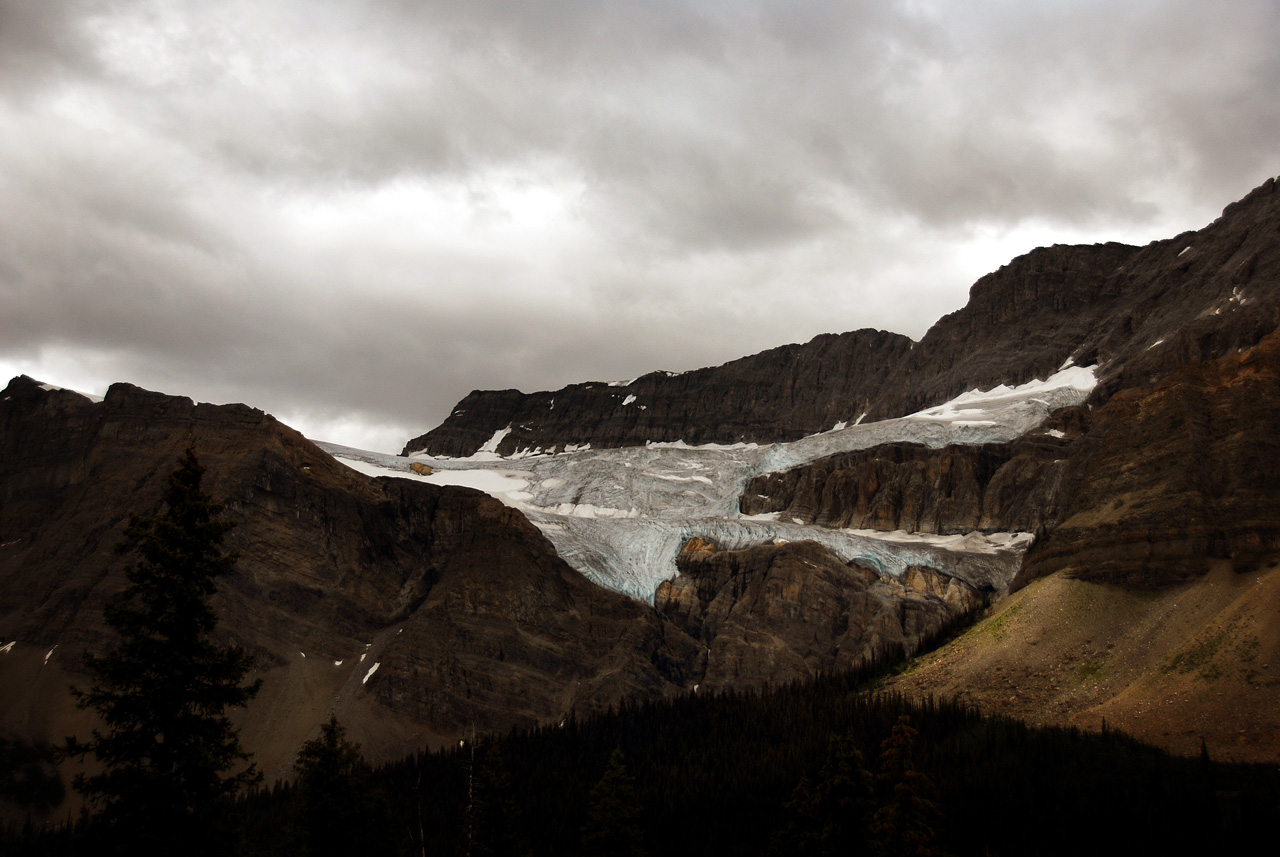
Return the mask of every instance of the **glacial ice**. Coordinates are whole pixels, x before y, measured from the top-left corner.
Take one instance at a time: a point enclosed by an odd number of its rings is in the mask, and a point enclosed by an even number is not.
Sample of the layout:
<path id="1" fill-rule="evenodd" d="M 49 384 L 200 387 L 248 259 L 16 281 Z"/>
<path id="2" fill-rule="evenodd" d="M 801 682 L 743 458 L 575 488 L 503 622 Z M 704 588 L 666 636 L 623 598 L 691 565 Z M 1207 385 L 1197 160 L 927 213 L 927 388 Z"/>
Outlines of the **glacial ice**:
<path id="1" fill-rule="evenodd" d="M 695 535 L 730 549 L 779 540 L 815 539 L 846 561 L 856 559 L 897 577 L 911 564 L 934 567 L 981 588 L 1005 591 L 1033 537 L 1023 532 L 951 536 L 838 529 L 778 520 L 773 516 L 742 516 L 737 503 L 746 482 L 756 475 L 786 470 L 839 452 L 864 449 L 890 442 L 916 442 L 936 449 L 951 444 L 982 444 L 1009 441 L 1041 425 L 1053 410 L 1082 403 L 1095 384 L 1095 367 L 1067 366 L 1046 380 L 966 392 L 948 402 L 902 418 L 849 425 L 787 443 L 690 446 L 680 441 L 619 449 L 584 449 L 549 455 L 528 449 L 503 459 L 494 450 L 508 430 L 499 430 L 478 454 L 464 459 L 388 455 L 321 443 L 337 460 L 371 476 L 383 475 L 479 489 L 522 511 L 546 536 L 569 564 L 597 584 L 652 604 L 658 584 L 677 575 L 675 558 L 683 542 Z M 409 470 L 413 461 L 428 463 L 433 472 L 426 477 Z"/>

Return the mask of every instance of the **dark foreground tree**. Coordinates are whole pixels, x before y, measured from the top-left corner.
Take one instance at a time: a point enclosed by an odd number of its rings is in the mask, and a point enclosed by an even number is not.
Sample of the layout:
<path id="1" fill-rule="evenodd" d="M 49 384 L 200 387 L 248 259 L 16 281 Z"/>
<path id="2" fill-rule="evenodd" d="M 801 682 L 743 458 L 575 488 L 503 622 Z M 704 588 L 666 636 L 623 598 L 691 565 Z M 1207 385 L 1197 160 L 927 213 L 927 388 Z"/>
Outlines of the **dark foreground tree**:
<path id="1" fill-rule="evenodd" d="M 829 741 L 827 758 L 812 788 L 806 778 L 802 778 L 784 809 L 784 825 L 774 837 L 770 851 L 776 855 L 802 854 L 823 856 L 862 853 L 865 848 L 865 831 L 874 794 L 873 776 L 866 768 L 864 757 L 850 735 L 835 735 Z"/>
<path id="2" fill-rule="evenodd" d="M 219 518 L 222 508 L 200 489 L 204 469 L 189 448 L 169 480 L 164 512 L 154 517 L 132 517 L 118 551 L 139 557 L 125 571 L 129 584 L 119 599 L 103 610 L 107 624 L 121 637 L 116 647 L 103 656 L 85 654 L 85 664 L 95 681 L 90 691 L 72 689 L 80 707 L 95 710 L 105 726 L 84 743 L 69 737 L 65 750 L 73 757 L 93 756 L 101 772 L 76 776 L 75 785 L 97 810 L 96 829 L 103 850 L 127 850 L 132 853 L 210 853 L 224 845 L 216 834 L 217 811 L 240 787 L 260 780 L 225 712 L 228 708 L 245 705 L 258 692 L 260 681 L 243 685 L 251 661 L 241 649 L 216 646 L 209 638 L 218 620 L 207 599 L 216 591 L 215 581 L 233 566 L 236 556 L 222 552 L 221 540 L 234 523 Z"/>
<path id="3" fill-rule="evenodd" d="M 644 853 L 641 841 L 640 809 L 633 776 L 627 771 L 623 754 L 620 748 L 615 747 L 603 776 L 591 790 L 588 817 L 581 830 L 582 853 L 591 857 L 633 857 Z"/>
<path id="4" fill-rule="evenodd" d="M 931 778 L 915 769 L 914 751 L 918 732 L 911 726 L 909 714 L 901 714 L 890 735 L 882 744 L 878 780 L 884 792 L 881 804 L 874 814 L 870 828 L 875 853 L 889 857 L 936 857 L 943 854 L 938 838 L 937 826 L 941 820 L 936 788 Z"/>
<path id="5" fill-rule="evenodd" d="M 371 786 L 369 768 L 360 751 L 360 745 L 347 739 L 345 727 L 332 715 L 330 720 L 321 726 L 321 737 L 305 742 L 300 749 L 294 768 L 298 775 L 297 792 L 300 803 L 301 843 L 309 857 L 347 857 L 351 855 L 387 853 L 391 848 L 386 835 L 386 797 Z"/>

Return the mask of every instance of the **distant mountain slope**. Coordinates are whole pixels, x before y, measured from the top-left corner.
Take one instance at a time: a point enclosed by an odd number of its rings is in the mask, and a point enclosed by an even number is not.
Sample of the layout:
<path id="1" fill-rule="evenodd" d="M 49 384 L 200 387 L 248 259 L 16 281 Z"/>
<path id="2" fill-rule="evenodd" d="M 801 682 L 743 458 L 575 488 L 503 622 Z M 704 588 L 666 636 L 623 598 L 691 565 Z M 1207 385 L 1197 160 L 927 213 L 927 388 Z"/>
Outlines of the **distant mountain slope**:
<path id="1" fill-rule="evenodd" d="M 624 697 L 661 695 L 684 685 L 683 669 L 701 649 L 647 607 L 592 584 L 564 563 L 526 518 L 478 491 L 358 475 L 267 414 L 241 405 L 213 406 L 117 383 L 101 403 L 17 377 L 0 395 L 0 641 L 9 645 L 0 655 L 0 733 L 55 742 L 89 724 L 72 706 L 67 685 L 84 682 L 79 653 L 108 643 L 101 608 L 124 587 L 123 558 L 114 553 L 130 508 L 147 515 L 158 508 L 165 480 L 187 445 L 194 444 L 207 471 L 205 487 L 239 523 L 227 539 L 241 559 L 216 596 L 220 638 L 248 647 L 267 685 L 242 719 L 246 743 L 272 777 L 288 774 L 293 752 L 335 711 L 373 758 L 395 758 L 423 743 L 455 738 L 467 729 L 498 731 L 601 708 Z"/>
<path id="2" fill-rule="evenodd" d="M 558 391 L 526 394 L 513 390 L 471 392 L 438 428 L 407 443 L 404 454 L 423 450 L 431 455 L 464 457 L 477 451 L 498 432 L 509 429 L 494 450 L 502 454 L 538 449 L 551 451 L 588 443 L 597 448 L 641 445 L 645 442 L 730 443 L 766 440 L 790 440 L 832 428 L 838 422 L 852 420 L 851 413 L 860 405 L 865 408 L 912 342 L 906 336 L 867 329 L 838 335 L 823 334 L 804 345 L 786 345 L 719 366 L 677 374 L 653 372 L 620 386 L 596 382 L 571 385 Z"/>
<path id="3" fill-rule="evenodd" d="M 1154 382 L 1181 365 L 1210 359 L 1256 344 L 1280 322 L 1280 198 L 1275 180 L 1268 180 L 1203 229 L 1140 248 L 1117 244 L 1041 247 L 975 282 L 967 306 L 940 319 L 916 345 L 896 334 L 868 330 L 821 336 L 806 344 L 786 346 L 716 367 L 675 375 L 653 372 L 626 385 L 578 384 L 554 392 L 476 391 L 467 396 L 439 427 L 408 442 L 404 452 L 444 456 L 469 456 L 497 437 L 494 451 L 503 454 L 584 444 L 599 448 L 679 440 L 691 443 L 776 442 L 828 429 L 837 423 L 898 417 L 945 401 L 965 390 L 1044 378 L 1069 360 L 1078 365 L 1102 364 L 1099 402 L 1127 386 Z"/>

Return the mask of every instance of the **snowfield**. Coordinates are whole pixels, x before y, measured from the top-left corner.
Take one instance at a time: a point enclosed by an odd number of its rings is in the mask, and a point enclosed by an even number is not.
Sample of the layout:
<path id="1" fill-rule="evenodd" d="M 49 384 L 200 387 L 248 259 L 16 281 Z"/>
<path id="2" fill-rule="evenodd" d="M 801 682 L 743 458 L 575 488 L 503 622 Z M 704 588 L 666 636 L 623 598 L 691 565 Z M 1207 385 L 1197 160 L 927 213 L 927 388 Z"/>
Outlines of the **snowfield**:
<path id="1" fill-rule="evenodd" d="M 1041 425 L 1052 411 L 1082 403 L 1096 384 L 1094 367 L 1067 366 L 1050 378 L 1018 386 L 967 392 L 942 405 L 901 418 L 841 427 L 789 443 L 691 447 L 679 442 L 618 449 L 578 450 L 547 455 L 530 449 L 504 459 L 495 450 L 510 429 L 498 430 L 476 455 L 463 459 L 387 455 L 324 443 L 318 444 L 341 462 L 369 476 L 389 476 L 478 489 L 520 510 L 544 533 L 567 563 L 598 584 L 652 604 L 658 584 L 677 575 L 675 557 L 686 539 L 699 536 L 729 550 L 777 540 L 814 539 L 846 561 L 857 559 L 896 577 L 912 564 L 936 568 L 981 588 L 1005 591 L 1033 537 L 1027 533 L 1004 533 L 943 536 L 829 528 L 776 519 L 778 515 L 742 516 L 737 504 L 746 481 L 760 474 L 785 470 L 840 452 L 864 449 L 891 442 L 913 442 L 936 448 L 952 444 L 982 444 L 1009 441 Z M 426 477 L 409 469 L 414 461 L 428 464 L 434 472 Z"/>

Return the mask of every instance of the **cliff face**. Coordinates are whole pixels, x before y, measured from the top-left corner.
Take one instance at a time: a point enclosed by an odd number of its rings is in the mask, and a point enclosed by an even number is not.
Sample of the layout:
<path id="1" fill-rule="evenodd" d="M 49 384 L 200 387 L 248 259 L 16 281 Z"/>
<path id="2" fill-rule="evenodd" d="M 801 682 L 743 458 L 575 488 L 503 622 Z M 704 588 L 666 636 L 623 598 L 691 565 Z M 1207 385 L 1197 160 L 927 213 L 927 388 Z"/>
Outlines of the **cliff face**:
<path id="1" fill-rule="evenodd" d="M 791 470 L 761 475 L 747 482 L 740 501 L 740 510 L 747 515 L 781 512 L 788 518 L 830 527 L 962 535 L 971 532 L 1042 532 L 1057 520 L 1060 490 L 1074 438 L 1058 426 L 1066 426 L 1076 433 L 1088 413 L 1073 409 L 1057 414 L 1036 433 L 1011 443 L 972 446 L 951 445 L 938 449 L 910 443 L 883 444 L 868 449 L 838 454 Z"/>
<path id="2" fill-rule="evenodd" d="M 470 393 L 441 426 L 409 442 L 404 451 L 451 456 L 468 456 L 509 426 L 496 450 L 502 454 L 588 443 L 598 448 L 680 440 L 690 443 L 776 442 L 829 429 L 838 422 L 896 417 L 935 405 L 969 389 L 1021 383 L 1051 374 L 1066 362 L 1101 366 L 1098 403 L 1127 387 L 1154 383 L 1178 368 L 1253 346 L 1280 323 L 1280 194 L 1273 179 L 1229 207 L 1208 227 L 1139 248 L 1116 244 L 1041 247 L 974 283 L 967 306 L 940 319 L 916 345 L 898 335 L 866 330 L 817 338 L 804 345 L 785 346 L 721 366 L 673 376 L 655 372 L 623 386 L 580 384 L 559 391 L 525 394 L 514 390 Z"/>
<path id="3" fill-rule="evenodd" d="M 1014 586 L 1060 570 L 1085 580 L 1143 587 L 1165 586 L 1199 576 L 1216 560 L 1227 559 L 1239 571 L 1249 571 L 1280 555 L 1280 414 L 1280 332 L 1275 332 L 1249 351 L 1182 368 L 1154 386 L 1124 390 L 1094 412 L 1092 424 L 1068 466 L 1060 520 L 1027 556 Z"/>
<path id="4" fill-rule="evenodd" d="M 818 674 L 855 667 L 897 646 L 909 652 L 959 614 L 983 606 L 983 596 L 970 586 L 930 569 L 910 568 L 900 581 L 877 575 L 875 571 L 844 562 L 816 542 L 807 541 L 723 551 L 696 539 L 687 544 L 679 560 L 680 576 L 659 586 L 654 606 L 705 647 L 699 661 L 701 686 L 710 689 L 808 679 Z"/>
<path id="5" fill-rule="evenodd" d="M 697 648 L 647 607 L 591 584 L 557 557 L 552 547 L 524 517 L 480 492 L 386 478 L 374 480 L 348 469 L 272 417 L 243 406 L 211 406 L 115 384 L 101 404 L 19 377 L 0 396 L 0 636 L 15 645 L 0 657 L 0 684 L 6 688 L 0 728 L 53 741 L 85 725 L 68 703 L 67 684 L 82 682 L 79 652 L 109 645 L 101 608 L 124 587 L 123 558 L 114 554 L 130 509 L 149 515 L 159 507 L 162 487 L 184 448 L 193 443 L 207 469 L 205 487 L 239 523 L 227 540 L 241 558 L 215 597 L 221 639 L 248 647 L 267 685 L 244 717 L 245 740 L 271 774 L 287 772 L 293 751 L 333 711 L 344 719 L 374 758 L 396 757 L 424 741 L 447 739 L 470 727 L 489 732 L 594 710 L 626 696 L 659 696 L 682 686 Z"/>
<path id="6" fill-rule="evenodd" d="M 1093 410 L 1075 409 L 1058 412 L 1039 431 L 1008 444 L 934 449 L 897 443 L 830 457 L 796 469 L 756 477 L 746 485 L 739 507 L 747 514 L 776 512 L 827 526 L 943 533 L 1020 530 L 1039 534 L 1012 588 L 1060 570 L 1082 579 L 1140 588 L 1165 587 L 1200 576 L 1216 560 L 1229 560 L 1243 572 L 1280 556 L 1280 350 L 1280 330 L 1247 351 L 1180 368 L 1154 386 L 1127 388 Z"/>

